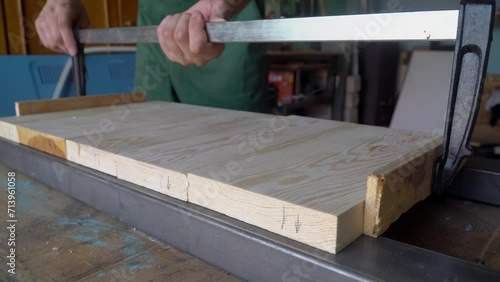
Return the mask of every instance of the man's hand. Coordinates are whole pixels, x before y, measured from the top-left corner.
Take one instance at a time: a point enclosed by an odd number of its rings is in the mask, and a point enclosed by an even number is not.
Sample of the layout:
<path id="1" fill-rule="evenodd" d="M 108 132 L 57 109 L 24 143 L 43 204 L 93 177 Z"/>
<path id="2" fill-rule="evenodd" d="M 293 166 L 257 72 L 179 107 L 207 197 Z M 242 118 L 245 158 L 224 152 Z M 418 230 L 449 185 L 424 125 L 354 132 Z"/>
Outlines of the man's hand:
<path id="1" fill-rule="evenodd" d="M 35 22 L 36 29 L 43 45 L 47 48 L 57 52 L 67 53 L 74 57 L 77 53 L 77 48 L 73 33 L 73 28 L 76 26 L 84 28 L 89 26 L 89 18 L 84 6 L 80 0 L 48 0 Z"/>
<path id="2" fill-rule="evenodd" d="M 206 22 L 217 22 L 224 21 L 231 18 L 244 8 L 249 2 L 249 0 L 201 0 L 184 13 L 167 16 L 158 27 L 158 36 L 161 47 L 169 60 L 179 63 L 184 66 L 195 64 L 199 66 L 204 66 L 211 60 L 220 56 L 224 49 L 224 44 L 218 43 L 209 43 L 205 29 Z"/>

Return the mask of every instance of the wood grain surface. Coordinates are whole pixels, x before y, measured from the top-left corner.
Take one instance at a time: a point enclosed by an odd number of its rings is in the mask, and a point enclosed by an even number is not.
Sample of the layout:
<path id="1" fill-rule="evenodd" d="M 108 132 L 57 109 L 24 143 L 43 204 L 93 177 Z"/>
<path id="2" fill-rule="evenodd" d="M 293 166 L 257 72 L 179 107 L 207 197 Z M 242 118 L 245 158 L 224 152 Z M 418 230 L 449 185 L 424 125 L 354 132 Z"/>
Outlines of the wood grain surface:
<path id="1" fill-rule="evenodd" d="M 40 100 L 16 102 L 15 106 L 16 110 L 16 115 L 19 116 L 55 112 L 82 109 L 117 105 L 144 102 L 148 95 L 141 93 L 128 93 L 126 94 L 117 94 L 93 96 L 74 97 L 55 99 Z"/>
<path id="2" fill-rule="evenodd" d="M 60 156 L 64 155 L 69 160 L 162 193 L 218 212 L 331 253 L 337 253 L 364 232 L 375 237 L 417 201 L 425 198 L 430 190 L 431 169 L 442 137 L 428 134 L 294 116 L 284 117 L 162 102 L 136 104 L 123 118 L 123 112 L 128 105 L 116 106 L 114 112 L 107 107 L 39 115 L 2 119 L 4 126 L 2 136 L 17 133 L 8 124 L 16 125 L 20 143 Z M 368 195 L 371 187 L 375 194 L 367 198 L 368 214 L 364 211 L 368 178 Z M 58 151 L 60 144 L 65 144 L 64 150 Z M 106 130 L 97 130 L 104 123 Z"/>
<path id="3" fill-rule="evenodd" d="M 36 148 L 42 151 L 66 158 L 66 139 L 74 137 L 85 136 L 92 136 L 97 139 L 102 133 L 122 129 L 130 129 L 138 126 L 133 122 L 142 121 L 144 118 L 144 114 L 137 115 L 138 112 L 148 112 L 153 114 L 150 117 L 163 112 L 161 103 L 152 102 L 150 103 L 138 103 L 112 106 L 100 107 L 82 110 L 68 111 L 3 118 L 0 119 L 0 136 L 11 141 Z"/>
<path id="4" fill-rule="evenodd" d="M 390 225 L 415 204 L 427 198 L 431 193 L 432 178 L 434 171 L 434 161 L 441 156 L 441 141 L 438 137 L 434 142 L 428 143 L 402 158 L 376 170 L 368 176 L 367 185 L 367 192 L 365 201 L 364 224 L 364 234 L 371 236 L 376 238 L 388 229 Z"/>

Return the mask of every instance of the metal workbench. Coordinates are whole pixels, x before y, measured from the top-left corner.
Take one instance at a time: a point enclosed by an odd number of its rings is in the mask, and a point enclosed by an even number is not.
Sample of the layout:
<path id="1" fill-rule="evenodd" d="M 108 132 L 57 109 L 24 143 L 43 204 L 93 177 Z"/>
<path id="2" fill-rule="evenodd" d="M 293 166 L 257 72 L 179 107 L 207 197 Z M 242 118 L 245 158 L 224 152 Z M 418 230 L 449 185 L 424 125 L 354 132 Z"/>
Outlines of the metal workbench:
<path id="1" fill-rule="evenodd" d="M 482 266 L 402 243 L 385 238 L 374 239 L 363 235 L 337 255 L 329 254 L 198 206 L 170 198 L 166 196 L 30 148 L 0 139 L 0 162 L 45 184 L 117 218 L 141 230 L 162 241 L 189 253 L 205 261 L 250 281 L 337 281 L 352 280 L 375 281 L 500 281 L 500 273 Z"/>

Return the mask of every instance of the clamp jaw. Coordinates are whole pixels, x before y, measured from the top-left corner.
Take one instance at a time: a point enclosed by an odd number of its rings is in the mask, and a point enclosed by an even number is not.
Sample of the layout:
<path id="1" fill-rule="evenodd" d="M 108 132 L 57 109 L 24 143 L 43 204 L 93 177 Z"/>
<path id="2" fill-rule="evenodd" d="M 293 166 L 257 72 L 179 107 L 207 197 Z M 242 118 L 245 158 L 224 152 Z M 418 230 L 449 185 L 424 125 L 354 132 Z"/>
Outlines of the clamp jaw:
<path id="1" fill-rule="evenodd" d="M 443 142 L 443 155 L 438 161 L 435 168 L 434 190 L 439 194 L 444 193 L 460 170 L 464 158 L 472 154 L 472 150 L 469 144 L 476 121 L 480 104 L 487 68 L 495 16 L 495 1 L 479 1 L 462 1 L 460 9 L 453 68 L 448 106 L 447 118 Z"/>

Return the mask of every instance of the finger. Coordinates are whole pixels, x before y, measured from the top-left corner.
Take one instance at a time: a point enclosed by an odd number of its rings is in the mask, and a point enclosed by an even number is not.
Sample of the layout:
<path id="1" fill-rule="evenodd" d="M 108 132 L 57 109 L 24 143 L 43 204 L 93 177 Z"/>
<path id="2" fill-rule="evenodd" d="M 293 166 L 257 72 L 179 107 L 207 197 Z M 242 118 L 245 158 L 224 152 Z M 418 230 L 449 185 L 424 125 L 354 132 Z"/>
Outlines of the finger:
<path id="1" fill-rule="evenodd" d="M 47 38 L 45 28 L 43 24 L 38 22 L 36 24 L 36 29 L 40 39 L 41 44 L 45 47 L 47 48 Z"/>
<path id="2" fill-rule="evenodd" d="M 76 40 L 75 40 L 71 22 L 66 18 L 61 18 L 58 22 L 58 26 L 61 38 L 62 38 L 64 48 L 66 49 L 71 56 L 76 56 L 77 54 L 77 47 Z"/>
<path id="3" fill-rule="evenodd" d="M 181 14 L 174 33 L 174 38 L 177 45 L 182 52 L 184 57 L 187 61 L 191 61 L 192 55 L 189 44 L 189 23 L 191 15 L 192 14 L 186 13 L 182 14 Z"/>
<path id="4" fill-rule="evenodd" d="M 224 49 L 224 44 L 216 43 L 209 43 L 207 34 L 205 30 L 205 25 L 206 21 L 201 13 L 195 10 L 192 15 L 189 24 L 189 34 L 190 50 L 197 65 L 202 66 L 206 64 L 210 60 L 219 57 L 222 53 Z"/>
<path id="5" fill-rule="evenodd" d="M 175 41 L 174 36 L 175 29 L 180 18 L 180 13 L 175 15 L 170 15 L 165 18 L 161 25 L 162 25 L 161 34 L 162 32 L 162 39 L 160 43 L 162 44 L 162 48 L 169 59 L 174 62 L 177 62 L 183 65 L 187 65 L 187 62 L 185 58 L 183 53 Z"/>
<path id="6" fill-rule="evenodd" d="M 67 54 L 67 51 L 62 49 L 58 46 L 57 46 L 52 49 L 52 50 L 59 53 L 63 53 Z"/>
<path id="7" fill-rule="evenodd" d="M 49 48 L 55 51 L 59 51 L 61 50 L 65 51 L 67 49 L 64 47 L 64 43 L 61 36 L 60 32 L 59 32 L 56 20 L 54 20 L 48 24 L 46 29 L 47 33 L 47 37 Z"/>

